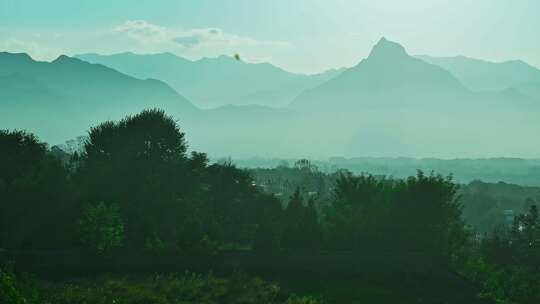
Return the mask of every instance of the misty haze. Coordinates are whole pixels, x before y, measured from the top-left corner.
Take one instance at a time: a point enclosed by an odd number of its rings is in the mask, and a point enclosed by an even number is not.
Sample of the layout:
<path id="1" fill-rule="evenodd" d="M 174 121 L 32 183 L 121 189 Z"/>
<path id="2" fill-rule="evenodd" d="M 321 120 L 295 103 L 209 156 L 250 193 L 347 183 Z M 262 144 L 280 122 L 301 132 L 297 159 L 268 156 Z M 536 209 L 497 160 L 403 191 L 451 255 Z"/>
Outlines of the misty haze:
<path id="1" fill-rule="evenodd" d="M 0 0 L 0 303 L 160 303 L 251 303 L 316 304 L 367 303 L 540 303 L 540 295 L 540 75 L 540 4 L 535 1 L 409 1 L 405 3 L 363 0 L 233 1 L 66 1 Z"/>

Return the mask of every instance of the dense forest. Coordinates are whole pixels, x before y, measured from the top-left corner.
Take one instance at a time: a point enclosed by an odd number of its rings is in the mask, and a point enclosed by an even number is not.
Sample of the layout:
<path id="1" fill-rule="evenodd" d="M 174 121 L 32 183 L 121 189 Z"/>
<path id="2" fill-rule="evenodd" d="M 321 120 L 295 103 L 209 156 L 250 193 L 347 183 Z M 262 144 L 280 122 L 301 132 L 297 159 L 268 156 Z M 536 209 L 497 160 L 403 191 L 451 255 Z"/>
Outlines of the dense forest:
<path id="1" fill-rule="evenodd" d="M 363 172 L 368 172 L 375 175 L 381 175 L 392 176 L 396 178 L 406 178 L 420 169 L 426 172 L 434 171 L 444 175 L 452 174 L 456 182 L 464 184 L 478 180 L 491 183 L 505 182 L 505 183 L 536 187 L 540 187 L 540 159 L 508 158 L 493 158 L 471 159 L 464 158 L 450 159 L 429 158 L 385 157 L 357 157 L 353 158 L 331 157 L 327 159 L 316 159 L 310 160 L 311 164 L 317 167 L 319 171 L 326 173 L 332 173 L 344 168 L 354 173 L 359 174 Z M 279 167 L 293 166 L 299 159 L 259 158 L 234 159 L 235 164 L 241 167 L 252 169 L 264 168 L 269 169 Z"/>
<path id="2" fill-rule="evenodd" d="M 0 299 L 7 303 L 339 303 L 346 291 L 326 293 L 296 285 L 291 275 L 310 277 L 316 273 L 341 277 L 372 266 L 370 281 L 365 276 L 357 282 L 386 281 L 371 289 L 385 289 L 390 303 L 400 298 L 415 304 L 422 298 L 433 304 L 449 298 L 462 303 L 539 303 L 540 294 L 536 287 L 540 282 L 540 220 L 537 207 L 538 191 L 511 185 L 476 182 L 459 186 L 451 177 L 419 171 L 409 178 L 393 178 L 379 175 L 355 174 L 345 170 L 323 173 L 307 160 L 298 161 L 292 167 L 284 165 L 271 169 L 239 169 L 230 161 L 211 162 L 205 153 L 190 151 L 180 124 L 160 110 L 146 110 L 118 121 L 108 121 L 91 128 L 80 149 L 50 148 L 31 133 L 18 130 L 0 130 L 0 255 L 3 265 L 0 274 Z M 71 278 L 91 273 L 148 274 L 158 271 L 171 274 L 148 279 L 106 278 L 93 282 L 79 281 L 70 285 L 52 284 L 48 280 Z M 433 290 L 421 291 L 416 287 L 388 281 L 397 266 L 411 285 L 433 283 Z M 447 286 L 451 279 L 470 287 L 457 293 Z M 36 278 L 29 278 L 24 273 L 34 273 Z M 357 299 L 369 299 L 366 292 Z M 510 208 L 517 214 L 504 214 Z M 405 263 L 416 270 L 405 270 Z"/>

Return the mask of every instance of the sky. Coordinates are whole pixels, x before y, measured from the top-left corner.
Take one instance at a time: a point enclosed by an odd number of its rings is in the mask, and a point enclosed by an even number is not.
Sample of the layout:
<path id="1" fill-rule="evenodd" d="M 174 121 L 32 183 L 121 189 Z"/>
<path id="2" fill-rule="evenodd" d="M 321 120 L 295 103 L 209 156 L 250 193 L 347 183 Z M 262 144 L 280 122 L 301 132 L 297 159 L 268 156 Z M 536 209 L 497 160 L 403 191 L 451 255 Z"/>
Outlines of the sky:
<path id="1" fill-rule="evenodd" d="M 412 54 L 426 54 L 434 56 L 453 56 L 460 55 L 494 61 L 519 59 L 540 68 L 540 0 L 417 0 L 405 1 L 375 0 L 152 0 L 0 0 L 0 51 L 25 52 L 38 60 L 52 60 L 61 54 L 101 53 L 108 54 L 129 51 L 137 53 L 153 53 L 168 52 L 191 59 L 239 54 L 243 60 L 251 62 L 269 62 L 290 71 L 300 73 L 315 73 L 334 68 L 353 66 L 368 55 L 372 46 L 383 36 L 400 43 Z"/>

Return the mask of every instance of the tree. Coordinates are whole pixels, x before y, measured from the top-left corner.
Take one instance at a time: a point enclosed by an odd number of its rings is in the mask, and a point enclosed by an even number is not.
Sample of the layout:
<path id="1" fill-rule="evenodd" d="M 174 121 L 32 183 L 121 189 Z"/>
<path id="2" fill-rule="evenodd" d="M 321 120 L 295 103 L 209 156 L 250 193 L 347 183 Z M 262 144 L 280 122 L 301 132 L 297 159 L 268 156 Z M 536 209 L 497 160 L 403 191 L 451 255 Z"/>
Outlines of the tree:
<path id="1" fill-rule="evenodd" d="M 74 179 L 82 190 L 82 201 L 113 201 L 118 204 L 121 213 L 126 222 L 126 246 L 139 249 L 146 248 L 155 243 L 168 248 L 184 250 L 205 239 L 231 244 L 251 244 L 260 214 L 279 207 L 279 202 L 274 198 L 264 194 L 257 188 L 248 172 L 238 169 L 230 162 L 210 164 L 205 153 L 192 152 L 188 157 L 184 136 L 175 120 L 159 110 L 145 110 L 139 114 L 127 117 L 119 122 L 105 122 L 91 129 L 80 158 L 77 172 Z"/>
<path id="2" fill-rule="evenodd" d="M 525 266 L 533 270 L 540 270 L 540 219 L 538 209 L 536 205 L 531 205 L 525 214 L 518 215 L 514 220 L 510 233 L 510 238 L 509 242 L 514 253 L 513 263 L 520 264 Z"/>
<path id="3" fill-rule="evenodd" d="M 282 247 L 289 250 L 302 251 L 311 251 L 321 248 L 321 232 L 314 200 L 310 199 L 307 205 L 304 205 L 302 197 L 300 193 L 300 189 L 297 187 L 294 193 L 291 197 L 284 214 L 285 228 L 282 234 L 282 239 L 281 243 Z"/>
<path id="4" fill-rule="evenodd" d="M 262 252 L 272 252 L 276 251 L 279 247 L 274 226 L 270 220 L 267 218 L 262 220 L 260 224 L 258 225 L 254 235 L 253 248 L 255 251 Z"/>
<path id="5" fill-rule="evenodd" d="M 422 171 L 418 171 L 417 175 L 400 182 L 397 186 L 399 190 L 398 203 L 398 214 L 396 223 L 402 223 L 401 227 L 397 227 L 406 238 L 405 243 L 410 250 L 422 251 L 449 262 L 463 257 L 463 252 L 467 237 L 464 223 L 461 217 L 462 208 L 457 195 L 458 186 L 453 183 L 452 176 L 445 177 L 432 173 L 426 176 Z"/>
<path id="6" fill-rule="evenodd" d="M 4 184 L 9 185 L 16 179 L 31 173 L 39 162 L 45 157 L 46 150 L 46 144 L 40 142 L 35 135 L 22 131 L 14 131 L 0 130 L 0 160 L 0 180 L 2 180 Z"/>
<path id="7" fill-rule="evenodd" d="M 536 287 L 540 284 L 540 276 L 538 272 L 540 268 L 540 221 L 537 208 L 533 203 L 525 214 L 517 215 L 511 227 L 504 226 L 494 230 L 487 238 L 482 241 L 480 248 L 480 257 L 468 263 L 468 270 L 469 276 L 483 287 L 483 292 L 501 302 L 516 303 L 538 303 L 540 299 L 540 293 Z"/>
<path id="8" fill-rule="evenodd" d="M 92 249 L 97 251 L 99 254 L 117 248 L 121 247 L 124 237 L 124 223 L 121 217 L 118 205 L 101 202 L 96 205 L 87 208 L 79 222 L 79 226 L 81 235 L 81 241 Z"/>
<path id="9" fill-rule="evenodd" d="M 384 179 L 377 179 L 371 175 L 362 174 L 357 177 L 349 172 L 343 172 L 336 180 L 332 204 L 325 211 L 325 225 L 330 244 L 333 248 L 343 250 L 369 250 L 379 249 L 389 246 L 395 236 L 389 229 L 393 229 L 390 212 L 394 206 L 395 189 L 392 182 Z"/>
<path id="10" fill-rule="evenodd" d="M 348 249 L 421 252 L 448 262 L 453 261 L 461 254 L 466 240 L 466 235 L 461 217 L 461 208 L 456 194 L 457 188 L 450 177 L 445 178 L 434 174 L 426 175 L 420 170 L 417 175 L 404 180 L 388 180 L 368 175 L 355 176 L 349 173 L 341 175 L 336 182 L 334 201 L 325 213 L 325 226 L 331 242 L 335 248 Z"/>
<path id="11" fill-rule="evenodd" d="M 22 131 L 10 131 L 0 130 L 0 247 L 15 248 L 19 249 L 44 248 L 51 248 L 59 246 L 67 246 L 73 230 L 70 221 L 60 219 L 60 217 L 74 212 L 71 196 L 71 187 L 67 178 L 68 173 L 59 160 L 54 157 L 47 149 L 47 145 L 39 141 L 35 135 Z"/>
<path id="12" fill-rule="evenodd" d="M 83 199 L 87 201 L 113 201 L 117 203 L 126 221 L 127 242 L 131 246 L 142 248 L 147 238 L 157 234 L 159 238 L 167 242 L 174 243 L 178 236 L 178 224 L 184 215 L 182 203 L 190 196 L 199 191 L 198 179 L 194 179 L 186 153 L 187 147 L 184 136 L 175 120 L 160 110 L 145 110 L 139 114 L 127 117 L 119 122 L 105 122 L 91 129 L 80 158 L 80 166 L 75 179 L 83 191 Z M 198 157 L 197 162 L 202 161 Z"/>

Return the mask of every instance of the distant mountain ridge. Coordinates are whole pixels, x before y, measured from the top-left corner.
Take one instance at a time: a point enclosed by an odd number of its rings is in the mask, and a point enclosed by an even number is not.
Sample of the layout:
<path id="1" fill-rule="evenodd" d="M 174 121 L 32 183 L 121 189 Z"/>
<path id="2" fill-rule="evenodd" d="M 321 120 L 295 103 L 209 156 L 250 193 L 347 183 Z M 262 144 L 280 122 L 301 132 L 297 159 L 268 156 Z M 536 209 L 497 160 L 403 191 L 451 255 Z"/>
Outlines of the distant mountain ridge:
<path id="1" fill-rule="evenodd" d="M 44 140 L 54 144 L 84 134 L 90 126 L 108 119 L 118 119 L 146 108 L 162 108 L 177 119 L 193 150 L 206 151 L 213 157 L 229 156 L 244 158 L 253 156 L 270 157 L 300 157 L 317 158 L 333 156 L 422 157 L 537 157 L 540 150 L 540 142 L 531 139 L 540 134 L 540 102 L 516 89 L 498 91 L 476 92 L 465 86 L 447 70 L 409 55 L 400 44 L 382 38 L 367 58 L 354 66 L 310 89 L 304 90 L 288 107 L 274 108 L 254 103 L 250 105 L 231 105 L 208 109 L 199 109 L 165 83 L 157 80 L 141 80 L 100 64 L 91 64 L 78 59 L 62 56 L 52 63 L 36 62 L 26 55 L 0 54 L 0 128 L 24 128 L 36 133 Z M 217 75 L 215 79 L 229 78 L 235 80 L 247 78 L 246 74 L 228 72 L 229 67 L 239 68 L 254 67 L 229 58 L 218 58 L 224 67 L 209 75 Z M 204 78 L 188 72 L 185 76 L 189 84 L 196 83 L 200 90 L 205 88 Z M 204 59 L 212 63 L 207 68 L 214 72 L 217 65 L 212 59 Z M 274 67 L 254 65 L 259 72 L 261 67 L 275 72 Z M 136 65 L 141 56 L 132 57 L 131 65 Z M 145 63 L 145 69 L 164 68 Z M 177 70 L 176 66 L 169 71 L 174 76 Z"/>
<path id="2" fill-rule="evenodd" d="M 429 63 L 437 65 L 449 71 L 461 81 L 466 86 L 472 90 L 477 91 L 500 91 L 512 88 L 516 89 L 525 94 L 535 97 L 540 97 L 540 70 L 520 60 L 515 60 L 500 62 L 493 62 L 461 56 L 449 57 L 435 57 L 424 55 L 415 56 Z"/>
<path id="3" fill-rule="evenodd" d="M 438 66 L 430 64 L 408 55 L 402 46 L 385 38 L 381 38 L 373 48 L 368 57 L 355 66 L 348 69 L 339 75 L 315 88 L 307 90 L 296 98 L 291 105 L 294 109 L 313 110 L 357 109 L 368 106 L 381 106 L 388 104 L 395 106 L 397 101 L 410 100 L 406 102 L 419 104 L 433 102 L 432 98 L 443 95 L 449 97 L 458 98 L 467 93 L 467 89 L 449 72 Z"/>
<path id="4" fill-rule="evenodd" d="M 256 104 L 274 107 L 281 107 L 286 105 L 304 90 L 316 86 L 340 73 L 340 70 L 332 70 L 316 75 L 305 75 L 291 73 L 268 63 L 248 63 L 226 56 L 222 56 L 215 58 L 205 58 L 193 61 L 168 53 L 141 55 L 127 52 L 110 55 L 87 54 L 75 55 L 75 57 L 92 63 L 100 63 L 115 69 L 121 72 L 141 79 L 154 78 L 166 82 L 197 105 L 203 108 L 211 108 L 230 104 L 235 105 Z"/>
<path id="5" fill-rule="evenodd" d="M 29 129 L 38 128 L 51 140 L 59 139 L 69 134 L 74 137 L 79 135 L 92 124 L 109 119 L 117 119 L 129 114 L 136 113 L 146 108 L 160 107 L 174 113 L 189 113 L 199 111 L 189 101 L 164 83 L 156 80 L 141 80 L 125 75 L 103 65 L 91 64 L 81 60 L 63 55 L 51 62 L 34 61 L 31 57 L 25 54 L 4 53 L 0 53 L 0 107 L 2 114 L 3 126 L 24 126 Z M 73 123 L 72 132 L 62 124 L 62 120 Z"/>

